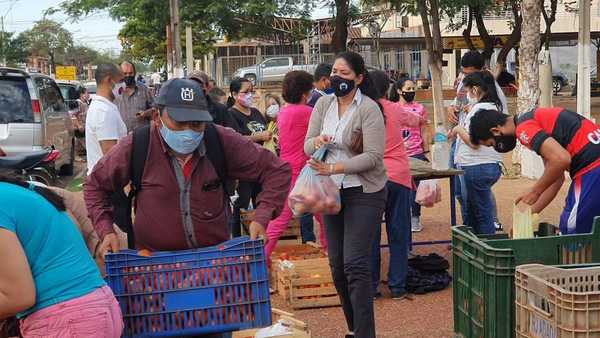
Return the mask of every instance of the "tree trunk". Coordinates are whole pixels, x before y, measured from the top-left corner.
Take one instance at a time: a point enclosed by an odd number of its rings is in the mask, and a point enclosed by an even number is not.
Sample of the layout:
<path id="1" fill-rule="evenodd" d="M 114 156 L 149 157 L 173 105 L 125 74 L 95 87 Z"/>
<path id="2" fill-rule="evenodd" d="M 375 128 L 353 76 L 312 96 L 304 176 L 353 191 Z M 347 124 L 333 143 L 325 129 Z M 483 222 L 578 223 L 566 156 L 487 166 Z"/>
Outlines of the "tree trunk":
<path id="1" fill-rule="evenodd" d="M 557 7 L 558 0 L 551 0 L 550 10 L 550 14 L 549 16 L 544 7 L 544 0 L 540 0 L 541 4 L 541 13 L 543 16 L 545 24 L 545 32 L 542 38 L 542 46 L 545 46 L 545 50 L 549 50 L 550 44 L 551 32 L 551 28 L 556 19 L 556 15 Z"/>
<path id="2" fill-rule="evenodd" d="M 540 0 L 524 0 L 521 2 L 522 24 L 522 37 L 520 42 L 519 55 L 519 84 L 517 106 L 517 113 L 519 115 L 534 109 L 538 101 L 540 95 L 539 80 L 539 70 L 538 55 L 540 48 L 540 25 L 541 5 Z M 521 147 L 519 144 L 513 153 L 513 164 L 517 164 L 520 168 L 521 158 Z"/>
<path id="3" fill-rule="evenodd" d="M 519 6 L 516 1 L 517 0 L 512 0 L 511 3 L 514 21 L 514 26 L 510 36 L 506 43 L 503 46 L 498 55 L 496 63 L 496 76 L 499 76 L 501 72 L 506 69 L 506 61 L 508 54 L 517 44 L 521 38 L 522 20 L 522 16 L 520 15 Z"/>
<path id="4" fill-rule="evenodd" d="M 336 11 L 335 22 L 335 28 L 332 39 L 332 51 L 335 53 L 346 51 L 347 47 L 348 23 L 349 9 L 349 0 L 335 0 Z"/>
<path id="5" fill-rule="evenodd" d="M 442 52 L 443 48 L 440 28 L 439 7 L 438 0 L 417 1 L 418 10 L 422 20 L 427 50 L 429 55 L 428 61 L 431 72 L 432 81 L 432 88 L 434 112 L 434 124 L 436 127 L 444 124 L 445 119 L 443 105 L 442 67 Z M 430 23 L 429 14 L 431 17 L 432 27 L 430 27 Z M 428 2 L 429 8 L 426 7 Z"/>
<path id="6" fill-rule="evenodd" d="M 54 52 L 49 52 L 50 61 L 51 69 L 49 72 L 49 76 L 51 74 L 56 74 L 56 70 L 55 57 Z"/>
<path id="7" fill-rule="evenodd" d="M 473 12 L 471 6 L 469 6 L 469 11 L 468 16 L 469 14 L 467 25 L 465 29 L 462 34 L 465 41 L 470 51 L 471 50 L 476 50 L 471 37 L 472 28 L 473 20 Z"/>
<path id="8" fill-rule="evenodd" d="M 596 68 L 597 72 L 596 79 L 598 81 L 600 81 L 600 45 L 596 45 L 597 50 L 596 53 Z"/>
<path id="9" fill-rule="evenodd" d="M 484 59 L 487 66 L 489 66 L 491 58 L 493 54 L 494 50 L 494 39 L 489 34 L 485 25 L 485 22 L 483 18 L 484 10 L 478 5 L 474 7 L 474 16 L 478 31 L 481 38 L 484 44 L 484 49 L 482 53 Z"/>

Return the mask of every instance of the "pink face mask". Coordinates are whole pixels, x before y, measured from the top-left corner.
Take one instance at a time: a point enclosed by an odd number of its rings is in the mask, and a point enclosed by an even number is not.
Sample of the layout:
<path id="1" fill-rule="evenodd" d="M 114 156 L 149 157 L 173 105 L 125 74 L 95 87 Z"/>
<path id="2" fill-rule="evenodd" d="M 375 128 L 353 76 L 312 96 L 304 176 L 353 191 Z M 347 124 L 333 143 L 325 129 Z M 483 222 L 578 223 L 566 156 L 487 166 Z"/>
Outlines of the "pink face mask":
<path id="1" fill-rule="evenodd" d="M 239 103 L 243 106 L 249 108 L 252 106 L 253 102 L 253 93 L 247 93 L 245 94 L 239 94 L 238 99 Z"/>

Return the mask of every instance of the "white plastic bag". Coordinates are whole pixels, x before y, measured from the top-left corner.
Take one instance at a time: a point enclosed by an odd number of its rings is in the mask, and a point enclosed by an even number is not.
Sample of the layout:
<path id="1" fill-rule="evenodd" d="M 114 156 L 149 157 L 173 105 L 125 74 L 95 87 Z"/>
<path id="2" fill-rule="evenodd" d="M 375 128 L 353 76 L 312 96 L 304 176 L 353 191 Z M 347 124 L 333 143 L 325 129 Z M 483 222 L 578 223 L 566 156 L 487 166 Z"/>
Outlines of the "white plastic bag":
<path id="1" fill-rule="evenodd" d="M 280 321 L 273 325 L 269 327 L 261 329 L 255 334 L 255 338 L 267 338 L 284 336 L 289 335 L 294 333 L 292 329 L 284 324 L 284 323 Z"/>
<path id="2" fill-rule="evenodd" d="M 532 214 L 531 207 L 527 206 L 523 211 L 517 205 L 513 205 L 513 226 L 512 231 L 513 235 L 513 239 L 525 239 L 534 237 L 534 225 L 536 225 L 538 218 L 539 218 L 537 214 Z"/>
<path id="3" fill-rule="evenodd" d="M 422 206 L 427 207 L 433 207 L 437 203 L 441 202 L 441 187 L 438 180 L 434 179 L 435 180 L 430 180 L 420 181 L 416 194 L 416 202 Z"/>

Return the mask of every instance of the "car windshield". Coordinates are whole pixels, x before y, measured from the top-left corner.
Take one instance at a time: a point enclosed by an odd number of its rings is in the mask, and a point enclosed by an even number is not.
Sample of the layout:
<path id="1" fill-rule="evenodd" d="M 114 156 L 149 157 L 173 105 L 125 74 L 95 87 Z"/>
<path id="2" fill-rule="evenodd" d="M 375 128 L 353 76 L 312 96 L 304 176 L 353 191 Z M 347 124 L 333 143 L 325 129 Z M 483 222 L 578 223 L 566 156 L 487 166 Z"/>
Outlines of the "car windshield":
<path id="1" fill-rule="evenodd" d="M 31 99 L 26 79 L 21 77 L 0 77 L 0 124 L 13 123 L 30 123 L 34 122 Z"/>
<path id="2" fill-rule="evenodd" d="M 58 84 L 59 88 L 64 100 L 68 100 L 72 99 L 69 94 L 70 94 L 69 91 L 72 86 L 64 84 Z"/>
<path id="3" fill-rule="evenodd" d="M 96 94 L 96 85 L 92 85 L 94 84 L 90 85 L 86 85 L 86 88 L 89 94 Z"/>

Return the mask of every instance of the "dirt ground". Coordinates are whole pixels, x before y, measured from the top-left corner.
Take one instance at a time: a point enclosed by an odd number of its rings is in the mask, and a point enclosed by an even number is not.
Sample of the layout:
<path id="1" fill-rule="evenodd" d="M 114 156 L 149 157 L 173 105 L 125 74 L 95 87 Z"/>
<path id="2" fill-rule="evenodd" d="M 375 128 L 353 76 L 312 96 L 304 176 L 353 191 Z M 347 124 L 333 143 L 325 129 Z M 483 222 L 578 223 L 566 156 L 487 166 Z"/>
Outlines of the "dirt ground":
<path id="1" fill-rule="evenodd" d="M 384 284 L 381 288 L 385 296 L 375 301 L 377 337 L 384 338 L 424 338 L 453 337 L 453 317 L 452 288 L 450 287 L 443 291 L 426 295 L 414 296 L 410 299 L 400 300 L 393 300 L 389 298 L 389 292 Z M 340 307 L 294 311 L 287 307 L 283 301 L 278 295 L 274 295 L 272 299 L 274 307 L 283 309 L 294 313 L 298 319 L 307 322 L 312 332 L 312 338 L 335 338 L 342 337 L 346 331 L 345 321 Z M 448 180 L 443 181 L 443 201 L 432 208 L 423 210 L 423 218 L 424 230 L 414 236 L 414 240 L 437 240 L 450 239 L 449 192 Z M 532 185 L 534 181 L 526 179 L 507 179 L 503 178 L 495 185 L 494 190 L 498 205 L 498 213 L 501 221 L 508 230 L 512 223 L 512 205 L 514 199 Z M 557 225 L 567 191 L 569 182 L 566 182 L 562 190 L 556 198 L 541 215 L 540 220 Z M 448 245 L 433 245 L 429 246 L 418 246 L 413 252 L 417 254 L 427 254 L 435 252 L 443 256 L 451 262 L 451 252 Z M 382 253 L 385 270 L 389 261 L 389 254 L 387 249 L 383 249 Z"/>

